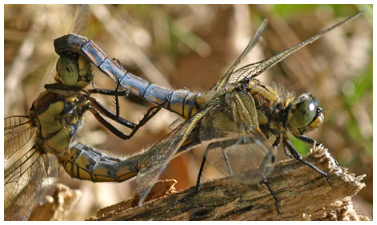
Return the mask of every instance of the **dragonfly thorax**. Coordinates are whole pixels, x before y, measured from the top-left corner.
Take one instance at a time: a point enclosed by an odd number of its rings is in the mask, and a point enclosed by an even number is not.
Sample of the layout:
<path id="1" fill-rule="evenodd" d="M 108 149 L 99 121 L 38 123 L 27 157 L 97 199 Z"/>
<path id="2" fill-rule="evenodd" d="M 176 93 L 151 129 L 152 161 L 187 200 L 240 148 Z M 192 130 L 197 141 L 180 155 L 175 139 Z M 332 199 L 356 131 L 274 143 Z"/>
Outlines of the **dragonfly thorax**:
<path id="1" fill-rule="evenodd" d="M 85 106 L 88 104 L 84 95 L 78 96 L 63 96 L 50 91 L 46 90 L 34 101 L 30 110 L 29 115 L 33 123 L 37 128 L 36 144 L 41 151 L 45 153 L 49 152 L 51 153 L 58 154 L 67 150 L 75 138 L 77 131 L 81 125 L 81 117 L 85 110 Z"/>
<path id="2" fill-rule="evenodd" d="M 323 122 L 324 118 L 323 109 L 318 104 L 316 97 L 311 94 L 303 94 L 295 98 L 293 94 L 286 92 L 281 86 L 274 86 L 272 87 L 261 83 L 257 78 L 249 81 L 247 89 L 252 96 L 255 102 L 258 118 L 258 122 L 260 127 L 266 136 L 268 137 L 272 135 L 279 135 L 280 133 L 288 131 L 296 136 L 299 136 L 320 126 Z"/>

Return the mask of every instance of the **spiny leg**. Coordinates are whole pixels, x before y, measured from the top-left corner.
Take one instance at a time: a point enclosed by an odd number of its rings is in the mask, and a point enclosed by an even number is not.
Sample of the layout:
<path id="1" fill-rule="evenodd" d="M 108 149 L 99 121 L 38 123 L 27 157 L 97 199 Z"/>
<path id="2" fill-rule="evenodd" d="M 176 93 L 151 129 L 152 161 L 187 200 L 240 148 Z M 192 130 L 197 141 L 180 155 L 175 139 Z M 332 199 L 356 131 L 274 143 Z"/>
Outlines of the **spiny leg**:
<path id="1" fill-rule="evenodd" d="M 130 136 L 134 135 L 137 131 L 138 129 L 144 125 L 155 115 L 160 111 L 161 107 L 159 104 L 158 106 L 154 106 L 149 108 L 146 113 L 136 126 L 132 131 L 130 134 Z"/>
<path id="2" fill-rule="evenodd" d="M 305 135 L 301 135 L 297 136 L 294 136 L 300 140 L 312 145 L 318 146 L 321 144 L 318 144 L 318 142 L 312 138 L 309 137 Z M 331 158 L 333 159 L 337 166 L 339 166 L 339 165 L 338 161 L 334 158 L 330 152 L 329 153 Z"/>
<path id="3" fill-rule="evenodd" d="M 129 95 L 129 91 L 127 90 L 119 90 L 120 84 L 120 82 L 118 82 L 115 90 L 101 89 L 92 89 L 88 91 L 88 95 L 92 95 L 90 94 L 95 93 L 106 95 L 111 95 L 115 97 L 116 109 L 115 118 L 119 117 L 119 107 L 119 96 L 127 96 Z"/>
<path id="4" fill-rule="evenodd" d="M 116 109 L 115 118 L 119 118 L 120 113 L 119 106 L 119 96 L 128 96 L 129 92 L 128 90 L 119 90 L 120 83 L 118 82 L 117 86 L 115 90 L 116 91 L 104 89 L 93 89 L 89 90 L 90 92 L 89 96 L 92 93 L 97 93 L 107 95 L 113 95 L 115 98 L 116 105 Z"/>
<path id="5" fill-rule="evenodd" d="M 308 166 L 310 167 L 320 174 L 324 176 L 331 187 L 333 186 L 329 180 L 327 173 L 324 172 L 319 169 L 315 166 L 310 163 L 302 158 L 302 157 L 299 153 L 294 147 L 287 137 L 283 137 L 283 142 L 284 146 L 288 149 L 290 154 L 296 159 Z"/>
<path id="6" fill-rule="evenodd" d="M 275 206 L 278 214 L 280 214 L 279 207 L 279 202 L 277 197 L 275 193 L 270 186 L 268 180 L 264 177 L 263 173 L 262 175 L 264 178 L 262 182 L 263 182 L 263 183 L 267 188 L 274 199 L 275 203 Z"/>
<path id="7" fill-rule="evenodd" d="M 209 151 L 214 149 L 217 148 L 221 148 L 222 153 L 229 175 L 232 176 L 233 174 L 229 161 L 228 157 L 225 151 L 223 150 L 226 149 L 226 148 L 237 144 L 238 145 L 248 144 L 253 140 L 249 139 L 240 138 L 236 139 L 229 139 L 227 140 L 210 143 L 205 150 L 202 160 L 200 168 L 198 173 L 196 185 L 194 190 L 190 192 L 186 195 L 180 199 L 179 199 L 172 205 L 176 205 L 178 203 L 185 201 L 190 197 L 195 194 L 199 192 L 201 185 L 200 181 L 203 173 L 207 157 Z M 278 204 L 276 196 L 273 192 L 270 187 L 268 187 L 275 200 L 275 204 Z M 268 181 L 265 178 L 266 182 Z M 265 177 L 264 174 L 263 177 Z"/>
<path id="8" fill-rule="evenodd" d="M 209 150 L 211 149 L 211 145 L 215 144 L 217 143 L 210 143 L 205 150 L 201 163 L 197 178 L 197 181 L 194 189 L 187 194 L 181 198 L 177 200 L 173 203 L 173 207 L 174 206 L 177 204 L 189 200 L 187 199 L 199 192 L 201 185 L 201 183 L 200 182 L 206 160 L 207 155 Z"/>
<path id="9" fill-rule="evenodd" d="M 139 123 L 137 124 L 134 123 L 126 120 L 121 117 L 117 117 L 113 113 L 109 111 L 95 100 L 94 98 L 89 97 L 89 99 L 91 103 L 92 104 L 88 105 L 88 110 L 94 115 L 97 120 L 107 128 L 114 134 L 119 137 L 125 140 L 126 140 L 130 138 L 136 133 L 138 129 L 147 123 L 161 108 L 160 106 L 157 106 L 149 108 L 147 112 Z M 114 121 L 126 126 L 133 130 L 131 132 L 128 136 L 121 131 L 108 122 L 101 114 L 102 113 L 106 116 Z"/>
<path id="10" fill-rule="evenodd" d="M 138 129 L 144 125 L 159 111 L 161 107 L 157 106 L 149 108 L 147 112 L 142 119 L 138 124 L 128 121 L 119 116 L 119 101 L 118 96 L 128 96 L 128 90 L 118 90 L 120 85 L 120 84 L 119 81 L 115 91 L 114 90 L 100 89 L 91 89 L 89 95 L 92 93 L 96 93 L 108 95 L 114 95 L 116 103 L 116 112 L 115 114 L 110 111 L 103 106 L 95 99 L 89 96 L 88 98 L 91 102 L 91 106 L 89 109 L 100 123 L 107 127 L 110 131 L 119 137 L 126 140 L 132 137 L 136 133 Z M 130 134 L 126 135 L 122 132 L 106 121 L 101 115 L 101 112 L 107 117 L 114 121 L 126 126 L 132 130 Z"/>
<path id="11" fill-rule="evenodd" d="M 275 202 L 275 205 L 277 213 L 280 214 L 279 205 L 279 201 L 275 193 L 269 184 L 268 180 L 267 179 L 263 173 L 264 172 L 260 172 L 260 173 L 263 178 L 262 183 L 266 186 L 273 198 Z M 276 151 L 277 151 L 278 146 L 280 145 L 281 139 L 281 135 L 278 135 L 275 140 L 272 146 L 275 152 Z M 272 160 L 272 164 L 275 160 L 275 158 L 273 158 Z M 266 163 L 267 158 L 265 158 L 265 162 L 263 163 Z M 276 156 L 272 156 L 274 157 Z"/>
<path id="12" fill-rule="evenodd" d="M 90 101 L 90 105 L 89 110 L 95 115 L 98 113 L 98 114 L 102 114 L 107 117 L 114 121 L 131 129 L 133 129 L 137 126 L 136 124 L 125 119 L 116 115 L 112 112 L 110 111 L 102 105 L 95 99 L 94 98 L 89 96 L 88 99 Z M 91 109 L 95 109 L 95 111 L 90 110 Z"/>
<path id="13" fill-rule="evenodd" d="M 120 112 L 118 111 L 120 111 L 119 102 L 118 92 L 120 84 L 120 82 L 118 82 L 117 85 L 115 92 L 117 94 L 115 94 L 116 110 L 116 117 L 119 117 Z M 128 96 L 128 92 L 127 90 L 127 94 Z"/>

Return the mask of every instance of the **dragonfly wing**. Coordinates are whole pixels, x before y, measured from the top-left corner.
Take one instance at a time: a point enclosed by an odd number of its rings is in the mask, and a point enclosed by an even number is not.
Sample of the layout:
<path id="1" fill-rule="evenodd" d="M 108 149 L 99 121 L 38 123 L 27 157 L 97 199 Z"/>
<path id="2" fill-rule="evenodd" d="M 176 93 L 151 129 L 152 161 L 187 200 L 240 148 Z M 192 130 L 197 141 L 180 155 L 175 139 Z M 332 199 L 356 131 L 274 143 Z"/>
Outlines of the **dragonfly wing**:
<path id="1" fill-rule="evenodd" d="M 78 5 L 76 11 L 73 24 L 71 29 L 70 32 L 70 33 L 74 33 L 83 36 L 85 36 L 87 32 L 90 16 L 90 12 L 89 5 L 83 4 L 82 5 Z"/>
<path id="2" fill-rule="evenodd" d="M 232 74 L 230 80 L 229 78 L 229 83 L 236 84 L 238 83 L 249 76 L 249 73 L 259 66 L 262 62 L 258 62 L 250 64 L 249 64 L 242 67 L 238 69 Z"/>
<path id="3" fill-rule="evenodd" d="M 141 167 L 136 180 L 137 184 L 137 191 L 140 197 L 139 204 L 140 205 L 143 203 L 149 192 L 166 166 L 176 155 L 176 154 L 183 143 L 190 134 L 196 125 L 207 112 L 208 112 L 209 108 L 205 108 L 205 109 L 196 114 L 188 120 L 183 123 L 174 130 L 167 136 L 159 142 L 146 151 L 145 153 L 141 155 L 140 161 Z"/>
<path id="4" fill-rule="evenodd" d="M 44 204 L 46 201 L 46 195 L 52 195 L 55 189 L 57 175 L 56 158 L 55 156 L 41 155 L 33 147 L 27 151 L 17 160 L 5 170 L 4 190 L 5 206 L 4 216 L 5 220 L 27 220 L 35 206 L 39 204 Z"/>
<path id="5" fill-rule="evenodd" d="M 242 75 L 244 77 L 253 78 L 259 75 L 265 71 L 269 69 L 286 58 L 300 49 L 314 42 L 325 34 L 331 31 L 345 23 L 357 17 L 363 13 L 364 12 L 360 12 L 330 27 L 311 37 L 302 42 L 301 42 L 294 46 L 259 63 L 255 67 L 252 63 L 251 65 L 253 66 L 245 66 L 244 69 L 247 68 Z"/>
<path id="6" fill-rule="evenodd" d="M 265 140 L 263 133 L 259 130 L 260 129 L 246 133 L 229 133 L 226 140 L 218 141 L 211 143 L 208 147 L 209 150 L 207 156 L 208 162 L 217 168 L 223 175 L 231 175 L 240 183 L 248 185 L 258 183 L 270 174 L 274 167 L 274 160 L 275 154 L 269 142 Z"/>
<path id="7" fill-rule="evenodd" d="M 217 92 L 223 89 L 228 83 L 231 78 L 234 71 L 243 59 L 258 42 L 261 36 L 261 35 L 267 24 L 267 20 L 265 19 L 259 27 L 256 33 L 250 41 L 246 47 L 241 54 L 234 63 L 228 70 L 225 74 L 211 89 Z"/>
<path id="8" fill-rule="evenodd" d="M 217 106 L 212 108 L 212 110 L 205 115 L 200 126 L 200 137 L 202 141 L 205 140 L 210 141 L 207 147 L 208 153 L 207 158 L 208 162 L 218 168 L 221 173 L 233 175 L 240 183 L 247 184 L 253 184 L 261 181 L 264 177 L 269 175 L 273 169 L 275 153 L 271 144 L 259 128 L 257 114 L 254 100 L 251 95 L 242 91 L 235 90 L 217 98 L 213 103 Z"/>
<path id="9" fill-rule="evenodd" d="M 4 156 L 5 162 L 15 153 L 20 149 L 27 145 L 33 137 L 35 133 L 35 128 L 31 124 L 29 116 L 12 116 L 4 119 Z"/>

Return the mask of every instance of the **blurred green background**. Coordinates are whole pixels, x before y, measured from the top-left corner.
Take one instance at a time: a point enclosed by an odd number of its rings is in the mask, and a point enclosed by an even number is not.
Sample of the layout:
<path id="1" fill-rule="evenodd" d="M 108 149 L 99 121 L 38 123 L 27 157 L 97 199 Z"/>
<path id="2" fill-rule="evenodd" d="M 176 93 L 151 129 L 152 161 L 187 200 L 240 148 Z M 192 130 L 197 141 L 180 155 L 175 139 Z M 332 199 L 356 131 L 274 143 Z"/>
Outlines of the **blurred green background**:
<path id="1" fill-rule="evenodd" d="M 372 19 L 373 9 L 371 5 L 104 5 L 90 6 L 91 14 L 87 37 L 95 42 L 110 57 L 118 59 L 128 71 L 163 86 L 178 89 L 188 88 L 193 91 L 205 92 L 220 78 L 241 52 L 264 17 L 269 21 L 261 42 L 244 61 L 248 63 L 259 61 L 277 53 L 364 9 L 363 15 L 329 33 L 313 44 L 301 50 L 257 78 L 268 84 L 276 83 L 284 85 L 287 90 L 297 93 L 308 92 L 315 94 L 325 111 L 325 122 L 323 126 L 309 135 L 327 147 L 340 164 L 356 175 L 366 174 L 364 181 L 367 186 L 353 199 L 358 210 L 372 218 L 373 184 L 372 167 L 373 163 L 372 98 L 373 89 L 372 66 Z M 43 89 L 47 74 L 56 59 L 52 40 L 69 32 L 76 5 L 5 5 L 4 41 L 5 45 L 4 61 L 5 69 L 5 116 L 26 114 L 33 101 Z M 107 131 L 88 112 L 80 136 L 82 141 L 114 155 L 125 156 L 138 152 L 158 141 L 169 132 L 169 124 L 177 118 L 174 114 L 163 110 L 128 141 L 122 141 Z M 135 181 L 129 181 L 118 184 L 106 183 L 100 184 L 72 179 L 61 170 L 59 181 L 73 188 L 82 190 L 83 195 L 75 210 L 67 219 L 82 220 L 91 216 L 100 208 L 128 199 L 134 193 Z M 178 180 L 177 189 L 183 189 L 194 185 L 202 154 L 199 149 L 182 155 L 171 162 L 160 179 L 173 178 Z M 148 104 L 130 96 L 122 103 L 121 113 L 123 117 L 136 121 L 142 117 Z M 95 77 L 95 86 L 114 88 L 114 84 L 97 70 Z M 292 139 L 296 147 L 304 154 L 311 147 Z M 211 179 L 213 169 L 208 166 L 203 178 Z M 114 108 L 113 99 L 101 99 L 104 104 Z"/>

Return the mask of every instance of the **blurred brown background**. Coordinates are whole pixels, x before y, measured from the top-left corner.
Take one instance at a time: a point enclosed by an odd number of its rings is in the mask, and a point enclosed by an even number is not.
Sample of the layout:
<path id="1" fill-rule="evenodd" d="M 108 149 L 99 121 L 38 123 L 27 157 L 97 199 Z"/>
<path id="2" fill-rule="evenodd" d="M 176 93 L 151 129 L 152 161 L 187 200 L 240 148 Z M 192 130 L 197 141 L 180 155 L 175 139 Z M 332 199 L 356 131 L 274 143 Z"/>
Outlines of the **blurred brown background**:
<path id="1" fill-rule="evenodd" d="M 297 93 L 310 92 L 316 95 L 325 111 L 325 122 L 323 126 L 309 135 L 325 145 L 339 162 L 357 175 L 368 174 L 364 181 L 368 185 L 353 199 L 359 211 L 371 218 L 373 194 L 372 173 L 372 89 L 372 6 L 366 5 L 105 5 L 90 6 L 92 12 L 87 37 L 95 42 L 109 57 L 118 59 L 128 71 L 163 86 L 178 89 L 188 88 L 193 91 L 205 92 L 220 78 L 241 52 L 264 17 L 268 19 L 268 25 L 263 34 L 263 40 L 244 61 L 248 63 L 259 61 L 277 53 L 364 9 L 363 15 L 331 32 L 310 46 L 306 47 L 258 77 L 269 85 L 273 82 L 282 84 L 289 90 Z M 5 54 L 5 116 L 26 114 L 33 101 L 43 89 L 47 74 L 56 59 L 52 40 L 69 32 L 76 6 L 68 5 L 5 5 Z M 178 117 L 172 113 L 162 110 L 130 140 L 124 141 L 111 134 L 87 112 L 79 139 L 111 155 L 124 156 L 136 153 L 158 141 L 169 132 L 168 125 Z M 81 189 L 83 195 L 75 210 L 70 215 L 69 220 L 82 220 L 91 216 L 100 208 L 125 200 L 134 194 L 135 184 L 133 180 L 120 183 L 96 183 L 72 179 L 61 169 L 59 181 L 75 189 Z M 182 155 L 171 162 L 160 179 L 173 178 L 178 180 L 177 189 L 183 189 L 194 185 L 202 155 L 201 148 Z M 121 115 L 129 120 L 138 121 L 146 111 L 148 104 L 133 97 L 121 102 Z M 114 84 L 105 76 L 95 71 L 95 86 L 103 88 L 115 88 Z M 311 147 L 295 140 L 294 145 L 304 153 Z M 115 100 L 98 97 L 102 103 L 113 109 Z M 203 179 L 211 179 L 213 169 L 208 165 Z"/>

